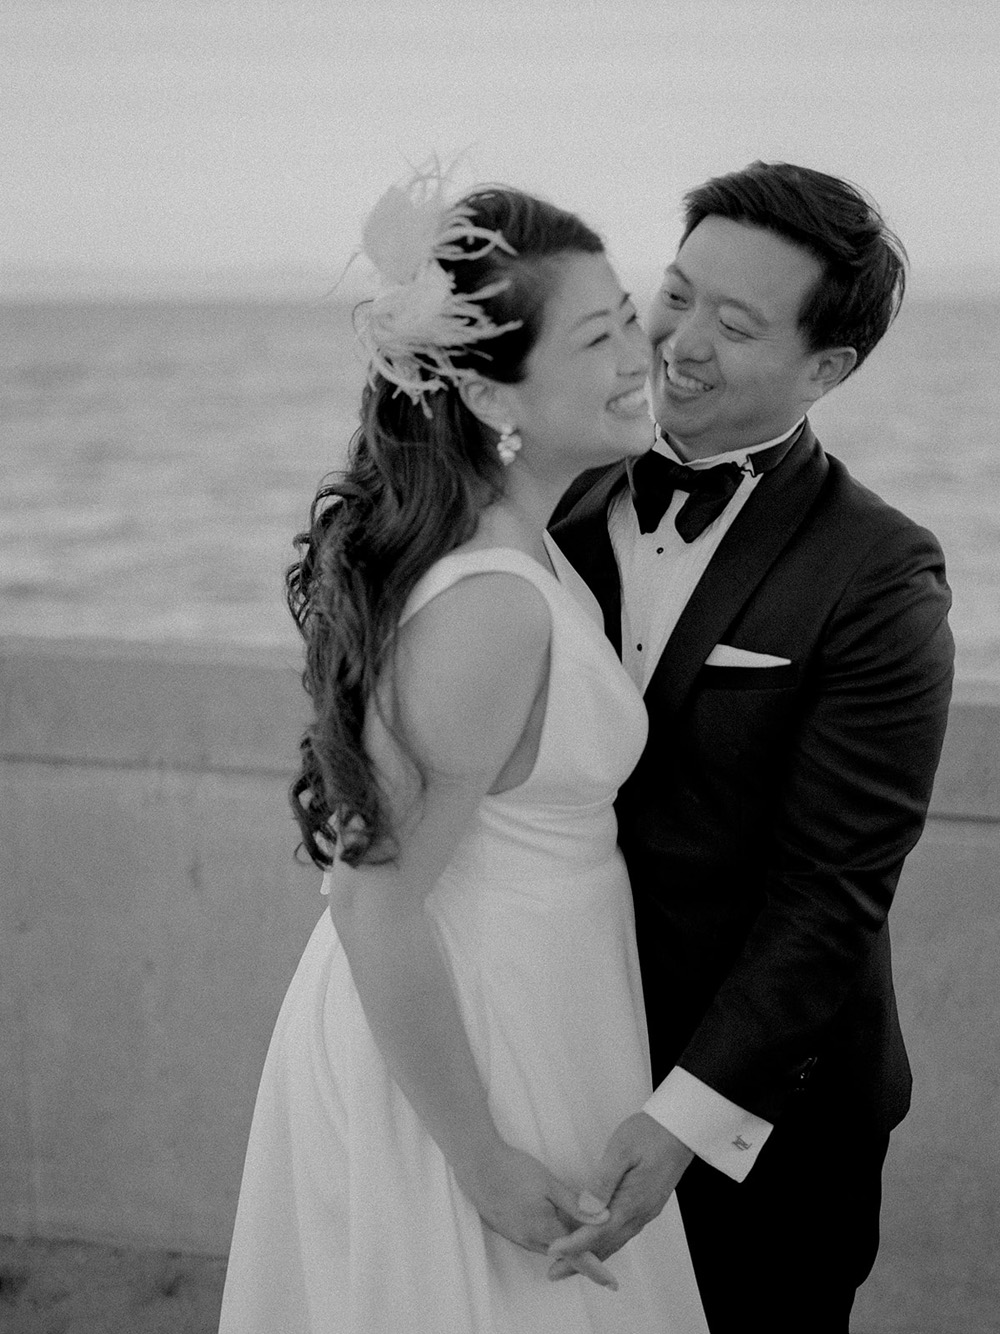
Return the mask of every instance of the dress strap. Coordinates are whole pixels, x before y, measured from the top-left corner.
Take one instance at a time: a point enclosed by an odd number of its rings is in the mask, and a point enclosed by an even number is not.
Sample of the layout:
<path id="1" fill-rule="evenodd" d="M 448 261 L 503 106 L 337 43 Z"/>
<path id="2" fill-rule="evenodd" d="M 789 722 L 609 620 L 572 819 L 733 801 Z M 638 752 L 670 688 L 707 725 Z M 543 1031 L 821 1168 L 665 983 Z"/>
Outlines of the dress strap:
<path id="1" fill-rule="evenodd" d="M 418 581 L 409 595 L 400 617 L 400 624 L 404 623 L 438 595 L 462 579 L 473 575 L 487 573 L 510 573 L 524 578 L 536 586 L 551 605 L 551 593 L 560 586 L 554 575 L 525 553 L 515 548 L 493 547 L 448 553 L 437 561 Z"/>

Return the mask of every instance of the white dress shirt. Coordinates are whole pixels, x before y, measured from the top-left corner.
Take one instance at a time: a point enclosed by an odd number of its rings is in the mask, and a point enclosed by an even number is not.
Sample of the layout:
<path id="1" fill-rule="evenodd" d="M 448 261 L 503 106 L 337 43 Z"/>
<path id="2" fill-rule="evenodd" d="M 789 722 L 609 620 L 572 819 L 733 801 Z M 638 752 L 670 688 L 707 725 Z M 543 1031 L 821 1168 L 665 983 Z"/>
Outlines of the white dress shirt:
<path id="1" fill-rule="evenodd" d="M 761 478 L 747 471 L 723 512 L 693 541 L 687 544 L 675 529 L 674 519 L 689 493 L 676 491 L 656 531 L 642 535 L 628 489 L 617 498 L 609 511 L 609 530 L 619 569 L 622 591 L 622 662 L 634 682 L 644 692 L 666 644 L 696 586 L 722 540 Z M 667 1128 L 701 1158 L 736 1181 L 744 1180 L 773 1127 L 770 1123 L 738 1106 L 677 1065 L 657 1088 L 643 1110 Z M 658 433 L 654 448 L 671 459 L 697 470 L 732 461 L 745 468 L 747 457 L 789 438 L 801 426 L 801 418 L 791 430 L 760 444 L 689 462 L 680 457 Z"/>

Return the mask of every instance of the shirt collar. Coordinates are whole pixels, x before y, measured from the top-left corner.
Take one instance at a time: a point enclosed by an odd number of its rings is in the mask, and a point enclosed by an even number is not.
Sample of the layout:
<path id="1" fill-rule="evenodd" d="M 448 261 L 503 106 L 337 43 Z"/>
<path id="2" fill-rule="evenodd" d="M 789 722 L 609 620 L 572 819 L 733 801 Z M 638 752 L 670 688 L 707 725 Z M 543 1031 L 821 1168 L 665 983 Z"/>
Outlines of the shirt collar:
<path id="1" fill-rule="evenodd" d="M 663 435 L 657 422 L 655 429 L 655 440 L 653 448 L 668 458 L 696 470 L 712 467 L 728 462 L 734 462 L 741 466 L 745 463 L 748 456 L 769 448 L 788 439 L 798 431 L 805 419 L 804 415 L 789 430 L 773 438 L 752 446 L 724 452 L 704 458 L 686 460 L 677 452 L 670 442 L 669 437 Z"/>

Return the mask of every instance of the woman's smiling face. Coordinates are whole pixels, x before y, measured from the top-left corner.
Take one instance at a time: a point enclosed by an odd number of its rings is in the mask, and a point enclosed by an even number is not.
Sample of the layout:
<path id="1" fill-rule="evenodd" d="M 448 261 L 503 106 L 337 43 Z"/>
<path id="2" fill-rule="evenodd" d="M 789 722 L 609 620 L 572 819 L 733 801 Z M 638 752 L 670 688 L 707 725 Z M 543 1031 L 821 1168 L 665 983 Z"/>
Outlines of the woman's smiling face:
<path id="1" fill-rule="evenodd" d="M 517 385 L 505 386 L 511 418 L 524 440 L 523 460 L 548 471 L 550 466 L 577 472 L 627 456 L 645 452 L 653 442 L 645 387 L 650 361 L 650 344 L 638 321 L 634 306 L 604 255 L 573 253 L 557 259 L 558 282 L 546 304 L 541 333 L 526 361 L 526 377 Z"/>

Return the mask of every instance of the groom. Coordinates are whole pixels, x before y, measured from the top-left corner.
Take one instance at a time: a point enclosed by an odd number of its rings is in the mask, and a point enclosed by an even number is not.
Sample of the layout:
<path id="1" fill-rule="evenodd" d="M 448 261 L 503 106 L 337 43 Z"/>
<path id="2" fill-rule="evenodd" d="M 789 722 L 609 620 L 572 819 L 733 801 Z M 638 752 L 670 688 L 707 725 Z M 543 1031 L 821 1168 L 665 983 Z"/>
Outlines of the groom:
<path id="1" fill-rule="evenodd" d="M 661 1209 L 675 1186 L 712 1334 L 845 1334 L 856 1289 L 870 1271 L 877 1252 L 881 1170 L 890 1131 L 907 1112 L 911 1081 L 893 994 L 887 914 L 903 862 L 921 833 L 946 724 L 953 656 L 942 555 L 934 537 L 863 488 L 819 444 L 804 414 L 859 366 L 893 321 L 905 287 L 903 250 L 873 207 L 851 185 L 808 168 L 759 162 L 689 192 L 682 240 L 650 315 L 656 445 L 641 461 L 581 477 L 559 507 L 552 531 L 602 603 L 606 629 L 647 703 L 650 734 L 644 756 L 618 798 L 620 840 L 632 881 L 656 1092 L 612 1137 L 593 1192 L 611 1201 L 611 1220 L 556 1245 L 612 1254 Z"/>

